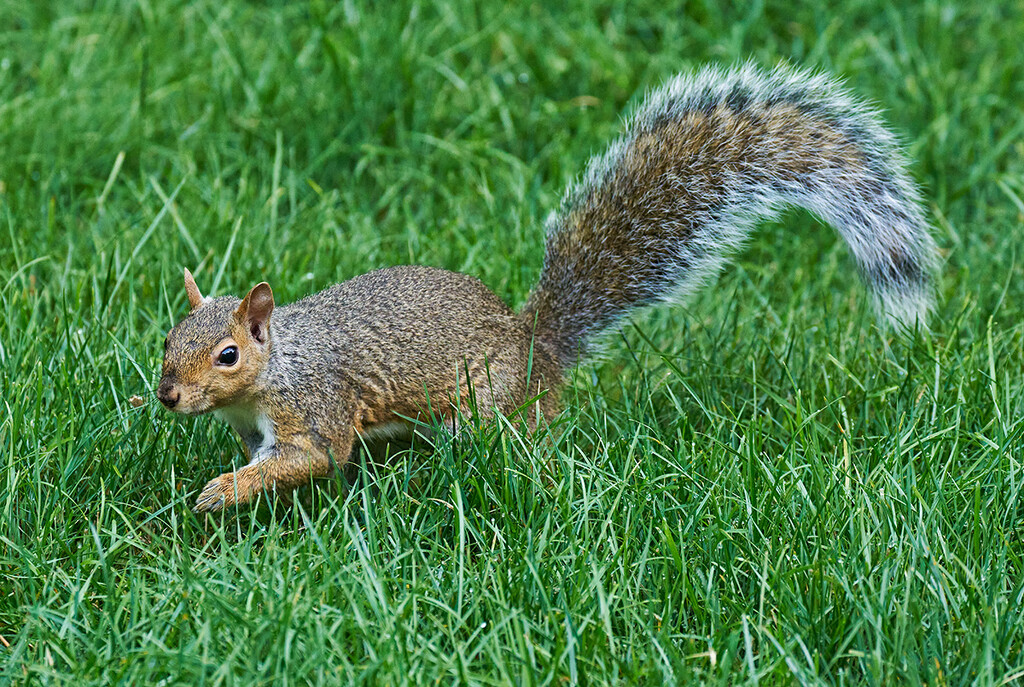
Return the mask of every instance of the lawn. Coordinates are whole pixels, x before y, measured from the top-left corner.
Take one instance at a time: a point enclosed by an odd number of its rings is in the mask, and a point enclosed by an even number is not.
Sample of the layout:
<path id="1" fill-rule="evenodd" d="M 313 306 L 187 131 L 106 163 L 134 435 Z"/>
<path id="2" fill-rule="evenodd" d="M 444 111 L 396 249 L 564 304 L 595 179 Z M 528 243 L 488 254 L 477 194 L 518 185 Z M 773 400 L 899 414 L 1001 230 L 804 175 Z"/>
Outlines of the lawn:
<path id="1" fill-rule="evenodd" d="M 0 684 L 652 684 L 1008 684 L 1024 678 L 1024 63 L 1024 10 L 1019 2 L 768 1 L 727 3 L 606 0 L 512 5 L 495 2 L 244 2 L 237 0 L 50 2 L 6 0 L 0 14 Z M 392 449 L 388 462 L 359 456 L 346 484 L 327 484 L 294 509 L 274 503 L 204 520 L 189 510 L 204 483 L 243 458 L 238 442 L 223 422 L 168 414 L 155 399 L 164 334 L 187 310 L 181 267 L 191 268 L 204 292 L 240 294 L 265 279 L 283 303 L 376 267 L 417 262 L 475 274 L 513 306 L 522 305 L 542 266 L 543 220 L 589 157 L 610 141 L 635 98 L 680 70 L 749 59 L 768 66 L 784 60 L 833 72 L 878 106 L 905 143 L 944 257 L 932 332 L 902 337 L 879 326 L 847 251 L 832 231 L 801 210 L 763 227 L 717 281 L 684 305 L 639 312 L 606 340 L 605 354 L 575 371 L 562 415 L 551 430 L 532 437 L 502 421 Z"/>

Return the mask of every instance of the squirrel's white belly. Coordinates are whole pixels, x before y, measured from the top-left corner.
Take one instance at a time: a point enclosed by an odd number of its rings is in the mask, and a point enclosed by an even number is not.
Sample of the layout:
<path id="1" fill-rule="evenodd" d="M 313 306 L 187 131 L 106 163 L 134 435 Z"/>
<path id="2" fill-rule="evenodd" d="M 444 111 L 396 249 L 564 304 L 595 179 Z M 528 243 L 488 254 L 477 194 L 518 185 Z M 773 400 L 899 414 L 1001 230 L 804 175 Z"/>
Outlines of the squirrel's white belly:
<path id="1" fill-rule="evenodd" d="M 213 411 L 215 416 L 225 421 L 238 433 L 249 449 L 251 458 L 249 464 L 253 465 L 263 460 L 276 445 L 276 437 L 272 420 L 265 412 L 258 412 L 250 406 L 230 406 Z"/>

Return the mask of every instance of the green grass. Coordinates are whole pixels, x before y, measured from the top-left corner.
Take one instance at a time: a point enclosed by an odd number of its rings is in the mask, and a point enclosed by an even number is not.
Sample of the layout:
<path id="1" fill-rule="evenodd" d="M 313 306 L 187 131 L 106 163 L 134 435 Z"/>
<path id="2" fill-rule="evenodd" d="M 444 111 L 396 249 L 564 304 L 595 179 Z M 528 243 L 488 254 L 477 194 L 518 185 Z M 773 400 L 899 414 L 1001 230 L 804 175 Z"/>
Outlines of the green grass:
<path id="1" fill-rule="evenodd" d="M 615 0 L 561 3 L 244 3 L 237 0 L 50 2 L 6 0 L 0 17 L 0 684 L 611 683 L 1001 684 L 1024 676 L 1024 273 L 1024 20 L 1020 3 L 853 1 L 831 8 L 816 2 L 667 3 Z M 906 142 L 946 259 L 932 335 L 902 339 L 880 332 L 844 247 L 808 214 L 795 212 L 763 230 L 715 284 L 686 306 L 640 313 L 609 341 L 608 356 L 576 373 L 556 434 L 531 438 L 502 423 L 399 453 L 386 468 L 356 470 L 351 490 L 318 492 L 310 507 L 200 521 L 188 510 L 199 488 L 242 455 L 226 426 L 209 418 L 180 419 L 153 402 L 163 335 L 186 308 L 180 267 L 192 267 L 204 292 L 237 293 L 266 278 L 282 303 L 373 268 L 408 262 L 477 274 L 511 304 L 521 304 L 540 270 L 543 220 L 572 176 L 612 137 L 631 98 L 681 69 L 751 58 L 768 66 L 782 59 L 832 71 L 882 107 Z"/>

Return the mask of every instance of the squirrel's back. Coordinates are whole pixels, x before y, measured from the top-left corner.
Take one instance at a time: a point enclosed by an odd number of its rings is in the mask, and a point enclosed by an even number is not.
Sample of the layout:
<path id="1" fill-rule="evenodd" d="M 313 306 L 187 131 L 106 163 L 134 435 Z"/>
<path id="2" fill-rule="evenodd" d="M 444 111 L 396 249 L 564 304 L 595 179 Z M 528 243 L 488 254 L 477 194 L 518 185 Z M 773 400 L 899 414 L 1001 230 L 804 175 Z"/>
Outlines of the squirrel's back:
<path id="1" fill-rule="evenodd" d="M 360 275 L 276 310 L 273 349 L 269 372 L 277 388 L 291 388 L 292 402 L 298 406 L 310 399 L 319 402 L 323 393 L 340 397 L 344 388 L 358 390 L 359 403 L 368 409 L 367 425 L 393 421 L 395 416 L 417 417 L 430 407 L 446 417 L 453 406 L 465 409 L 475 405 L 485 415 L 495 407 L 510 415 L 528 395 L 530 377 L 535 388 L 548 375 L 540 387 L 556 386 L 560 378 L 543 351 L 532 351 L 530 330 L 501 299 L 475 277 L 431 267 L 395 266 Z M 554 414 L 554 394 L 541 404 L 546 415 Z"/>
<path id="2" fill-rule="evenodd" d="M 900 151 L 878 116 L 827 77 L 783 67 L 767 72 L 749 65 L 726 71 L 711 68 L 677 77 L 648 96 L 629 119 L 624 134 L 603 154 L 592 159 L 579 181 L 567 192 L 560 210 L 548 222 L 548 239 L 542 276 L 521 316 L 536 327 L 536 336 L 550 346 L 565 367 L 573 363 L 592 337 L 633 308 L 694 291 L 740 246 L 757 220 L 770 219 L 787 206 L 803 206 L 834 226 L 846 241 L 879 308 L 890 320 L 909 325 L 923 323 L 931 304 L 936 249 Z"/>

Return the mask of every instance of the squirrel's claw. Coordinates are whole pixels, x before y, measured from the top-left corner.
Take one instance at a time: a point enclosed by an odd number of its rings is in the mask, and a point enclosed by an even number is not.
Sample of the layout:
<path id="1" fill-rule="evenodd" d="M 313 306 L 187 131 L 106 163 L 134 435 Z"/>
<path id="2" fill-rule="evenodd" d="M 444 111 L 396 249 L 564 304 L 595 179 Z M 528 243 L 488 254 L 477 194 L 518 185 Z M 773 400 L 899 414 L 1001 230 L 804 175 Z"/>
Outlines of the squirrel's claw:
<path id="1" fill-rule="evenodd" d="M 227 474 L 210 481 L 204 488 L 198 497 L 192 511 L 198 514 L 213 513 L 222 510 L 234 502 L 234 481 L 231 475 Z"/>

